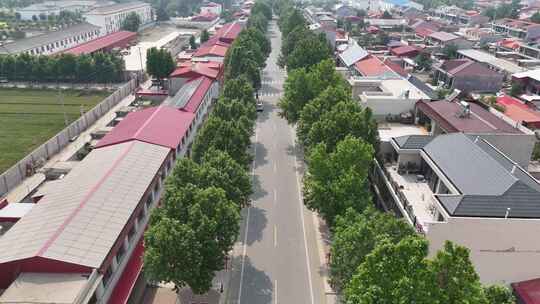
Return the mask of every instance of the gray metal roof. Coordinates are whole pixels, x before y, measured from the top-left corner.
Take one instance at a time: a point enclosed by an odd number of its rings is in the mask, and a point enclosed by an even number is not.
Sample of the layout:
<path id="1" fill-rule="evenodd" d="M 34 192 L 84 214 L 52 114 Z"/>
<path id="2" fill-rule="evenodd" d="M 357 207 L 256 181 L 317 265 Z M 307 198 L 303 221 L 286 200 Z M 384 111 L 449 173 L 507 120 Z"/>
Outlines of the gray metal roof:
<path id="1" fill-rule="evenodd" d="M 368 56 L 369 54 L 366 50 L 356 44 L 353 44 L 342 53 L 339 56 L 340 58 L 347 67 L 349 67 L 358 61 Z"/>
<path id="2" fill-rule="evenodd" d="M 34 257 L 40 257 L 99 269 L 149 186 L 169 153 L 169 148 L 138 141 L 131 141 L 94 150 L 57 185 L 54 191 L 46 194 L 37 205 L 0 238 L 0 263 L 4 263 Z"/>
<path id="3" fill-rule="evenodd" d="M 398 145 L 401 149 L 421 149 L 426 145 L 434 138 L 433 136 L 425 135 L 409 135 L 407 136 L 402 136 L 394 138 L 394 139 Z"/>
<path id="4" fill-rule="evenodd" d="M 411 74 L 410 73 L 407 80 L 417 88 L 420 90 L 432 99 L 437 99 L 437 94 L 434 90 L 421 80 L 415 76 Z"/>
<path id="5" fill-rule="evenodd" d="M 98 7 L 92 10 L 87 13 L 89 15 L 101 15 L 110 14 L 126 10 L 130 10 L 136 8 L 144 6 L 150 6 L 150 4 L 138 1 L 121 3 Z"/>
<path id="6" fill-rule="evenodd" d="M 56 42 L 79 35 L 86 33 L 92 32 L 100 29 L 99 27 L 85 22 L 64 29 L 48 33 L 32 37 L 26 38 L 9 43 L 5 44 L 0 47 L 0 54 L 15 54 L 30 50 L 39 47 L 52 43 Z"/>
<path id="7" fill-rule="evenodd" d="M 504 217 L 509 207 L 509 217 L 522 218 L 540 218 L 540 184 L 523 169 L 504 155 L 484 139 L 478 137 L 468 136 L 461 133 L 455 133 L 438 136 L 422 149 L 452 183 L 457 187 L 461 194 L 455 195 L 435 195 L 448 213 L 455 216 L 492 217 Z"/>
<path id="8" fill-rule="evenodd" d="M 195 91 L 203 80 L 203 76 L 193 80 L 189 82 L 182 86 L 178 92 L 173 96 L 164 101 L 163 105 L 174 107 L 178 109 L 182 109 L 187 103 L 193 95 Z"/>
<path id="9" fill-rule="evenodd" d="M 462 194 L 481 195 L 502 195 L 516 180 L 508 171 L 479 147 L 468 137 L 462 133 L 453 133 L 438 136 L 422 149 L 430 157 L 446 176 L 458 189 Z"/>

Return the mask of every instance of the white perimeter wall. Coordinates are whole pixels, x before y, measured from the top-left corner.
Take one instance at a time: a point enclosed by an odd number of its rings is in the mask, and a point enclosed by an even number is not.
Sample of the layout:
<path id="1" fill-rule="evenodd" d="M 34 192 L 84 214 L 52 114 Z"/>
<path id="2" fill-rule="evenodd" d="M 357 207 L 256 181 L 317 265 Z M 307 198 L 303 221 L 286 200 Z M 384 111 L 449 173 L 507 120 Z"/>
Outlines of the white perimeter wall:
<path id="1" fill-rule="evenodd" d="M 430 225 L 426 236 L 430 243 L 430 256 L 434 256 L 438 250 L 444 246 L 445 240 L 449 240 L 469 248 L 471 257 L 477 271 L 480 276 L 482 283 L 499 283 L 508 284 L 514 282 L 532 279 L 540 277 L 540 220 L 512 219 L 462 218 L 449 218 L 447 223 L 434 223 Z"/>

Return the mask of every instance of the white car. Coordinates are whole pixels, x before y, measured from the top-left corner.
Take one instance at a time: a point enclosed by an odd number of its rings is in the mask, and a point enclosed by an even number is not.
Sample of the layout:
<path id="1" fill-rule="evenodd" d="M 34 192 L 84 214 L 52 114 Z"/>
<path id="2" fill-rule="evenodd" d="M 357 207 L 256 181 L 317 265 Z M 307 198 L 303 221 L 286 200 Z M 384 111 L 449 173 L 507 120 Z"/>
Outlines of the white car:
<path id="1" fill-rule="evenodd" d="M 263 101 L 258 100 L 256 104 L 256 108 L 257 112 L 262 112 L 264 110 L 264 106 L 262 102 Z"/>

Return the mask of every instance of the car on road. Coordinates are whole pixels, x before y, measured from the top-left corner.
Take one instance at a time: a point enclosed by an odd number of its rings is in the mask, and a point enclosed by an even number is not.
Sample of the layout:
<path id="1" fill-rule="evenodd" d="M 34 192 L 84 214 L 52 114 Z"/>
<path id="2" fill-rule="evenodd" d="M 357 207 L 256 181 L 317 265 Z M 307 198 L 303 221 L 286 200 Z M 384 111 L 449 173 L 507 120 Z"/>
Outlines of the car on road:
<path id="1" fill-rule="evenodd" d="M 261 112 L 264 110 L 264 106 L 262 102 L 263 101 L 257 100 L 256 107 L 257 112 Z"/>

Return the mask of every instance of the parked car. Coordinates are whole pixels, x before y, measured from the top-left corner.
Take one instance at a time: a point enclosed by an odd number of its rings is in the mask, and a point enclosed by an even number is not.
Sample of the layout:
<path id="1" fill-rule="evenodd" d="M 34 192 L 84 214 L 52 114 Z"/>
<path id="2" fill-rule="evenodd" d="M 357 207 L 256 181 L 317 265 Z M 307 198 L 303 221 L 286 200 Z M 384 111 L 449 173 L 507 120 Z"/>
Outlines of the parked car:
<path id="1" fill-rule="evenodd" d="M 263 101 L 257 100 L 256 107 L 257 112 L 261 112 L 264 110 L 264 106 L 262 102 Z"/>

